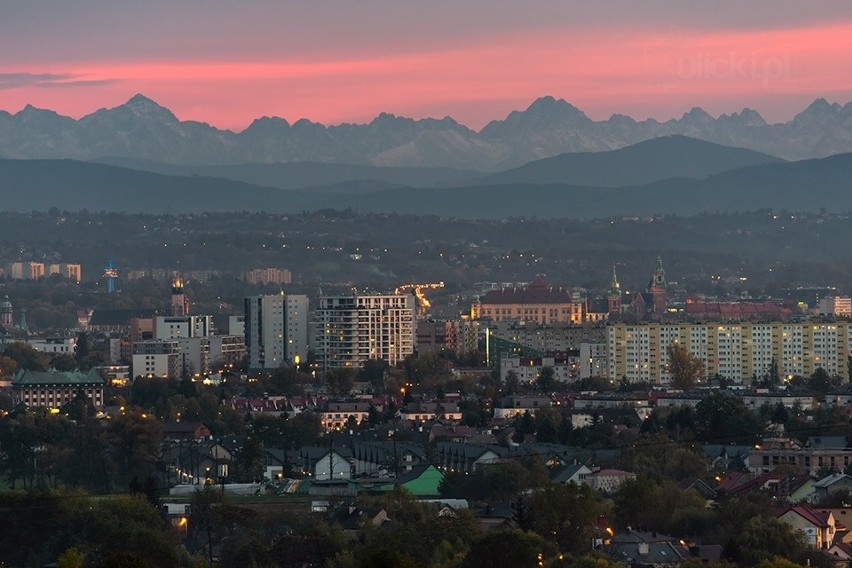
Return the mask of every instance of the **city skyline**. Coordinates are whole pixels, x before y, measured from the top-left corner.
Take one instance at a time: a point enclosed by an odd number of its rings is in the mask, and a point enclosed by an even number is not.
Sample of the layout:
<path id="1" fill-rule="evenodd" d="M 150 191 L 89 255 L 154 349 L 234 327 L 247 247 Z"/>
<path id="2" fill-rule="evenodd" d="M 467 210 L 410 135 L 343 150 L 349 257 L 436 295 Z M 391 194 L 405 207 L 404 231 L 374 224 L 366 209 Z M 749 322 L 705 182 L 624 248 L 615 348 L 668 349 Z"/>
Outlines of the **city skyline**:
<path id="1" fill-rule="evenodd" d="M 392 3 L 299 5 L 259 2 L 247 7 L 203 6 L 194 2 L 166 6 L 161 3 L 120 7 L 94 0 L 73 6 L 16 4 L 0 24 L 0 87 L 3 109 L 15 113 L 29 103 L 77 118 L 103 107 L 118 106 L 138 91 L 173 110 L 181 120 L 197 120 L 240 131 L 258 116 L 273 115 L 292 121 L 304 118 L 323 123 L 368 122 L 382 111 L 415 118 L 451 116 L 474 130 L 547 94 L 567 100 L 598 121 L 615 113 L 662 120 L 677 117 L 697 105 L 715 115 L 753 107 L 771 122 L 788 120 L 818 96 L 842 104 L 852 100 L 852 72 L 842 59 L 852 48 L 852 15 L 842 2 L 821 3 L 818 10 L 794 2 L 737 4 L 735 17 L 718 8 L 618 1 L 604 8 L 547 1 L 530 10 L 511 3 L 468 2 L 462 8 L 443 1 L 426 6 Z"/>

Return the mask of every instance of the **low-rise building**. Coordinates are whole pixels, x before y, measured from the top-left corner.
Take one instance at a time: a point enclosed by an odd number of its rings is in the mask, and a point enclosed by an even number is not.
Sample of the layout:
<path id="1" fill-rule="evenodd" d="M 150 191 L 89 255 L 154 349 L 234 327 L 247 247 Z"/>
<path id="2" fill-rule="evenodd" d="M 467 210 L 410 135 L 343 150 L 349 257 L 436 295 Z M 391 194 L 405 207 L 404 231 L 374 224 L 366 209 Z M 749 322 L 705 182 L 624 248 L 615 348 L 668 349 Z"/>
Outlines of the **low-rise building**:
<path id="1" fill-rule="evenodd" d="M 104 381 L 98 372 L 94 370 L 84 373 L 77 371 L 58 371 L 51 369 L 47 371 L 41 371 L 19 370 L 12 381 L 13 400 L 15 404 L 23 404 L 30 408 L 41 407 L 53 409 L 58 409 L 75 399 L 81 393 L 97 408 L 103 407 L 104 401 Z"/>
<path id="2" fill-rule="evenodd" d="M 541 408 L 550 408 L 552 405 L 552 401 L 549 397 L 541 396 L 510 395 L 503 398 L 494 406 L 494 418 L 498 420 L 501 419 L 506 419 L 525 414 L 527 412 L 534 416 L 537 410 Z"/>

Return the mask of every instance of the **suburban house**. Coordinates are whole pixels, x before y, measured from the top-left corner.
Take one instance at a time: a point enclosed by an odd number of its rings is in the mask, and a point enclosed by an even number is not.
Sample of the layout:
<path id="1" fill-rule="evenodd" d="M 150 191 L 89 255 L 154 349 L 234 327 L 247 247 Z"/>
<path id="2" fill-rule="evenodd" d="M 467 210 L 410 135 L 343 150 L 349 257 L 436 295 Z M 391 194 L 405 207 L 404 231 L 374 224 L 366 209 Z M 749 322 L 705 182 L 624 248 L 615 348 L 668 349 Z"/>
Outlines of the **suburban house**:
<path id="1" fill-rule="evenodd" d="M 351 463 L 352 453 L 349 448 L 341 447 L 336 447 L 332 449 L 325 447 L 308 446 L 301 448 L 299 457 L 302 464 L 302 474 L 315 480 L 348 479 L 352 476 L 352 467 Z"/>
<path id="2" fill-rule="evenodd" d="M 552 401 L 550 397 L 542 396 L 527 396 L 515 395 L 503 397 L 493 408 L 495 420 L 513 418 L 516 416 L 525 414 L 527 412 L 534 416 L 536 411 L 540 408 L 548 408 L 552 406 Z"/>
<path id="3" fill-rule="evenodd" d="M 776 515 L 777 518 L 803 533 L 808 544 L 816 548 L 827 550 L 834 541 L 836 529 L 834 516 L 830 511 L 824 512 L 805 505 L 795 505 L 786 508 Z"/>
<path id="4" fill-rule="evenodd" d="M 200 440 L 209 439 L 212 435 L 210 430 L 203 422 L 167 422 L 163 424 L 163 437 L 167 440 Z"/>
<path id="5" fill-rule="evenodd" d="M 496 445 L 487 445 L 446 442 L 437 443 L 435 454 L 435 461 L 441 470 L 452 472 L 471 472 L 485 465 L 496 464 L 506 449 Z"/>
<path id="6" fill-rule="evenodd" d="M 815 496 L 816 501 L 833 493 L 839 491 L 852 491 L 852 476 L 842 473 L 835 473 L 814 482 Z"/>
<path id="7" fill-rule="evenodd" d="M 354 420 L 356 425 L 368 420 L 371 403 L 367 402 L 343 402 L 329 401 L 324 408 L 320 415 L 322 424 L 327 431 L 340 430 L 345 429 L 350 419 Z"/>
<path id="8" fill-rule="evenodd" d="M 233 459 L 233 453 L 223 444 L 213 440 L 206 440 L 200 441 L 188 439 L 179 440 L 165 440 L 162 445 L 161 458 L 165 465 L 167 470 L 177 484 L 201 484 L 211 480 L 218 482 L 228 477 L 230 465 Z"/>
<path id="9" fill-rule="evenodd" d="M 751 453 L 755 448 L 750 445 L 731 445 L 705 444 L 703 448 L 705 455 L 710 462 L 710 469 L 722 471 L 739 470 L 745 470 L 747 466 L 748 458 Z"/>
<path id="10" fill-rule="evenodd" d="M 425 463 L 427 459 L 425 448 L 419 444 L 404 442 L 382 441 L 369 441 L 365 442 L 354 442 L 352 449 L 352 466 L 354 475 L 388 475 L 394 472 L 403 473 L 411 471 L 415 466 Z"/>
<path id="11" fill-rule="evenodd" d="M 406 405 L 399 413 L 401 420 L 411 422 L 422 422 L 431 421 L 437 419 L 444 419 L 454 421 L 459 421 L 463 418 L 457 403 L 437 401 L 430 402 L 412 402 Z"/>
<path id="12" fill-rule="evenodd" d="M 592 470 L 584 464 L 572 464 L 558 470 L 557 470 L 551 478 L 551 482 L 566 484 L 573 482 L 577 484 L 586 484 L 588 476 L 592 474 Z"/>
<path id="13" fill-rule="evenodd" d="M 604 546 L 603 551 L 616 561 L 628 566 L 643 568 L 676 566 L 690 557 L 690 551 L 675 538 L 670 536 L 654 533 L 635 531 L 628 528 L 627 532 L 617 534 L 611 537 L 608 544 Z"/>

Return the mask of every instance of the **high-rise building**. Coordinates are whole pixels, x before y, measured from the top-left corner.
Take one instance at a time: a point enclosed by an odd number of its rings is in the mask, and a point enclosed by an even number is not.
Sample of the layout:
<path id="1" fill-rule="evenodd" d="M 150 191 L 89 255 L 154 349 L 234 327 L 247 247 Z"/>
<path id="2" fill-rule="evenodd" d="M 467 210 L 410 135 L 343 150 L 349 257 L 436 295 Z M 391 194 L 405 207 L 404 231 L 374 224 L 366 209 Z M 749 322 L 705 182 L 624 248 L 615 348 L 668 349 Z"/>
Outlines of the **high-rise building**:
<path id="1" fill-rule="evenodd" d="M 248 356 L 248 365 L 250 369 L 275 369 L 287 362 L 296 364 L 307 359 L 308 343 L 308 296 L 302 295 L 282 294 L 253 296 L 245 298 L 245 345 Z"/>
<path id="2" fill-rule="evenodd" d="M 414 352 L 415 334 L 415 300 L 413 295 L 353 295 L 321 297 L 315 313 L 314 324 L 314 347 L 319 361 L 324 369 L 352 366 L 356 367 L 371 359 L 381 359 L 394 366 Z"/>

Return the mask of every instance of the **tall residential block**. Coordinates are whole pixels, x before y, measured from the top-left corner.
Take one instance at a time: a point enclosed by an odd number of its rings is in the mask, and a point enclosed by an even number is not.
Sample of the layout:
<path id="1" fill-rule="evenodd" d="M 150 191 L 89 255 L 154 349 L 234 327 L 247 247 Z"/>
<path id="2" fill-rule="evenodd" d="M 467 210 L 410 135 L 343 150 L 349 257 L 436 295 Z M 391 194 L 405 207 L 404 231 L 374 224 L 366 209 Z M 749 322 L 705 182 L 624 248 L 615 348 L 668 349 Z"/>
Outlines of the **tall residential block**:
<path id="1" fill-rule="evenodd" d="M 329 296 L 319 298 L 314 320 L 314 346 L 319 362 L 324 369 L 352 366 L 356 367 L 371 359 L 381 359 L 394 366 L 414 351 L 416 322 L 415 317 L 415 300 L 413 295 L 352 295 L 348 296 Z"/>
<path id="2" fill-rule="evenodd" d="M 761 379 L 777 372 L 778 378 L 787 379 L 797 376 L 811 376 L 818 368 L 849 381 L 848 359 L 852 349 L 851 324 L 847 322 L 826 323 L 822 322 L 789 322 L 745 323 L 706 324 L 690 323 L 662 324 L 614 324 L 607 327 L 607 374 L 610 380 L 625 379 L 630 382 L 649 382 L 655 384 L 666 384 L 671 380 L 667 351 L 671 343 L 679 343 L 702 362 L 704 379 L 717 375 L 735 383 L 747 382 L 754 377 Z"/>
<path id="3" fill-rule="evenodd" d="M 263 295 L 247 297 L 245 301 L 245 319 L 244 324 L 246 349 L 248 356 L 248 365 L 250 369 L 273 369 L 279 367 L 286 362 L 295 363 L 307 360 L 308 342 L 308 314 L 309 304 L 308 297 L 304 295 L 294 295 L 281 293 L 276 295 Z"/>

